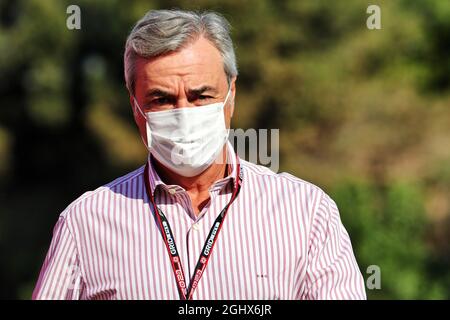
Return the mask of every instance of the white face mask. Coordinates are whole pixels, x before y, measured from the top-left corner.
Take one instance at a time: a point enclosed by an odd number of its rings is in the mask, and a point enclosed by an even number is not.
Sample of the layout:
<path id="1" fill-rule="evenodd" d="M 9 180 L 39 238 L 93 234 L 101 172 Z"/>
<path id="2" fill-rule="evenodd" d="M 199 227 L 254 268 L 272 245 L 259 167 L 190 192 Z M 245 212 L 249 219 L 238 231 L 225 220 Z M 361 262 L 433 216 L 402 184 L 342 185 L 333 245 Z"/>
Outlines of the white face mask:
<path id="1" fill-rule="evenodd" d="M 147 148 L 154 157 L 166 167 L 180 175 L 187 177 L 191 177 L 199 174 L 208 168 L 218 157 L 222 150 L 224 145 L 228 138 L 229 131 L 226 127 L 224 115 L 224 108 L 231 91 L 231 87 L 224 101 L 217 103 L 202 106 L 178 108 L 169 110 L 143 113 L 135 98 L 134 100 L 135 106 L 146 119 Z"/>

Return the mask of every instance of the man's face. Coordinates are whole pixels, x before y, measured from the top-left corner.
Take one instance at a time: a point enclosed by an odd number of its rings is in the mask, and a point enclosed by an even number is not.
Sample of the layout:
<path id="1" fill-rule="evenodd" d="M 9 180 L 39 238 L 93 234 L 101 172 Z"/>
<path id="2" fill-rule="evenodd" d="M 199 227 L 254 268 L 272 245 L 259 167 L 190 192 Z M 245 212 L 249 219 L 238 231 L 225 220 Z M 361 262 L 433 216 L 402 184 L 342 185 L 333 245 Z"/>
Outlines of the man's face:
<path id="1" fill-rule="evenodd" d="M 144 112 L 160 111 L 169 109 L 200 106 L 224 101 L 229 88 L 226 75 L 224 71 L 222 58 L 219 51 L 205 38 L 201 37 L 199 39 L 179 51 L 151 59 L 138 58 L 136 62 L 135 85 L 135 97 Z M 234 108 L 235 84 L 236 77 L 231 80 L 231 91 L 224 109 L 225 120 L 227 128 L 229 127 Z M 147 143 L 146 128 L 146 121 L 139 111 L 133 108 L 136 122 L 143 140 Z M 130 101 L 133 107 L 133 101 L 131 96 Z"/>

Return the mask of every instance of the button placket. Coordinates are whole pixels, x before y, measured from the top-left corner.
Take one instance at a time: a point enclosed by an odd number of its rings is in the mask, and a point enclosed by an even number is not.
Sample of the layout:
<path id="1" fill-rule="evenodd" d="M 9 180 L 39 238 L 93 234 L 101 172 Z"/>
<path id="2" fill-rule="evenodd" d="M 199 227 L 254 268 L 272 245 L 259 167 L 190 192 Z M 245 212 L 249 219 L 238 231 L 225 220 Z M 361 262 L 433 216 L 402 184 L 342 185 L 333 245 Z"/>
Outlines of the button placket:
<path id="1" fill-rule="evenodd" d="M 199 238 L 202 234 L 201 233 L 201 228 L 198 222 L 194 222 L 191 226 L 188 231 L 186 238 L 186 244 L 188 255 L 188 269 L 189 277 L 191 277 L 196 265 L 199 258 L 202 247 L 196 247 L 199 242 L 200 244 Z"/>

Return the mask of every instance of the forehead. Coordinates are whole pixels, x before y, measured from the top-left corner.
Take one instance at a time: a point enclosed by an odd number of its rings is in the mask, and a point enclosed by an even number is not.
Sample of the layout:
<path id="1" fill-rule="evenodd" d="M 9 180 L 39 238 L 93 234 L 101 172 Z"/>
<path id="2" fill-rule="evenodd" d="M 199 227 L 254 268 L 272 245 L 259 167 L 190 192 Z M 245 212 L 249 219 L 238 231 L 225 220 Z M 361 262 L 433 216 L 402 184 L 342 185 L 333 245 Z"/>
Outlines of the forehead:
<path id="1" fill-rule="evenodd" d="M 193 86 L 207 84 L 214 85 L 226 78 L 223 66 L 223 61 L 219 51 L 211 42 L 202 37 L 178 51 L 149 59 L 141 58 L 136 59 L 136 91 L 144 90 L 154 86 L 170 87 L 179 85 L 181 81 L 184 85 Z"/>

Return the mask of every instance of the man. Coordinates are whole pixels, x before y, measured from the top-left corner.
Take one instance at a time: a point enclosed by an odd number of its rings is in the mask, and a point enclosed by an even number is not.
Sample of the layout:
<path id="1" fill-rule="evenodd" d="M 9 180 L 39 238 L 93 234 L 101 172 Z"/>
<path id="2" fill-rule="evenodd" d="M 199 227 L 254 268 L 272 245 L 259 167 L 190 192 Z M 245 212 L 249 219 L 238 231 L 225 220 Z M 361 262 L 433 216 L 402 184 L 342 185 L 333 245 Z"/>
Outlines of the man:
<path id="1" fill-rule="evenodd" d="M 336 203 L 318 187 L 286 173 L 277 174 L 265 168 L 240 159 L 227 141 L 236 90 L 237 67 L 227 21 L 218 14 L 168 10 L 155 10 L 148 13 L 137 23 L 127 39 L 124 59 L 126 84 L 130 94 L 130 101 L 141 137 L 150 152 L 146 165 L 129 174 L 78 198 L 61 215 L 55 227 L 52 241 L 33 294 L 33 299 L 365 299 L 364 283 L 353 254 L 349 237 L 341 222 Z"/>

